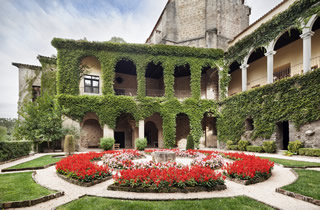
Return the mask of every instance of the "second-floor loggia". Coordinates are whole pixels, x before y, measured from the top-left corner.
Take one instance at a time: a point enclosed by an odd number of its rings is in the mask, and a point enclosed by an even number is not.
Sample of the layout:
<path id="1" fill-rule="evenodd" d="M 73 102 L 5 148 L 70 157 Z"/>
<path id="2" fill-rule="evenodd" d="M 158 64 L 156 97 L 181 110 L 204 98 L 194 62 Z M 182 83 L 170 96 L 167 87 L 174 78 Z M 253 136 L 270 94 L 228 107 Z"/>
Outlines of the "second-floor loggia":
<path id="1" fill-rule="evenodd" d="M 147 66 L 145 73 L 146 91 L 146 96 L 155 97 L 160 97 L 164 96 L 164 73 L 162 65 L 159 63 L 155 64 L 154 62 L 150 62 Z"/>
<path id="2" fill-rule="evenodd" d="M 114 88 L 115 95 L 119 95 L 136 96 L 137 94 L 137 76 L 136 67 L 134 63 L 130 60 L 124 59 L 120 59 L 122 60 L 118 61 L 115 67 L 115 71 Z"/>
<path id="3" fill-rule="evenodd" d="M 182 99 L 187 98 L 191 96 L 191 86 L 190 88 L 191 74 L 190 67 L 187 63 L 186 65 L 176 66 L 174 70 L 174 87 L 175 97 L 179 99 Z"/>

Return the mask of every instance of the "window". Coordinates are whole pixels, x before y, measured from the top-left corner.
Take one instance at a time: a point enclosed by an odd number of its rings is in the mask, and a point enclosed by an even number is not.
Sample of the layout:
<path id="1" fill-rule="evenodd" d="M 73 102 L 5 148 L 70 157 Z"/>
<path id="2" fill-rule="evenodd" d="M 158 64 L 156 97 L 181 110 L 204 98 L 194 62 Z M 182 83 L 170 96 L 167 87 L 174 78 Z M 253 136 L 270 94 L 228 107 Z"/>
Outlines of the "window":
<path id="1" fill-rule="evenodd" d="M 41 92 L 40 91 L 40 86 L 32 86 L 32 100 L 33 102 L 39 97 Z"/>
<path id="2" fill-rule="evenodd" d="M 99 76 L 89 75 L 85 75 L 84 78 L 84 92 L 87 93 L 92 93 L 99 94 Z"/>

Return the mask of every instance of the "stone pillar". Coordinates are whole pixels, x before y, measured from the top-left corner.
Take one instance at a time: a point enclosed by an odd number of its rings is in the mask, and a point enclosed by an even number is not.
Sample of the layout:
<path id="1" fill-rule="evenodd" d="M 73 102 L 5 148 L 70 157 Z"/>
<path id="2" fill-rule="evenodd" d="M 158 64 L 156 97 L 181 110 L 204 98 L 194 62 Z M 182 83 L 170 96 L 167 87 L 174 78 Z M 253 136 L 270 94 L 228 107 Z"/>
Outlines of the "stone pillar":
<path id="1" fill-rule="evenodd" d="M 266 53 L 265 52 L 265 56 L 267 56 L 267 84 L 269 84 L 273 83 L 273 79 L 274 65 L 274 56 L 276 53 L 276 51 L 270 51 Z"/>
<path id="2" fill-rule="evenodd" d="M 315 32 L 309 31 L 300 35 L 300 36 L 303 40 L 303 72 L 305 73 L 311 70 L 311 38 L 314 33 Z"/>
<path id="3" fill-rule="evenodd" d="M 243 92 L 247 90 L 247 68 L 250 66 L 247 64 L 243 64 L 239 67 L 242 69 L 242 90 Z"/>
<path id="4" fill-rule="evenodd" d="M 114 138 L 114 130 L 110 128 L 109 127 L 108 125 L 104 125 L 103 130 L 103 137 L 106 138 Z"/>
<path id="5" fill-rule="evenodd" d="M 140 120 L 139 123 L 139 138 L 144 138 L 144 120 Z"/>

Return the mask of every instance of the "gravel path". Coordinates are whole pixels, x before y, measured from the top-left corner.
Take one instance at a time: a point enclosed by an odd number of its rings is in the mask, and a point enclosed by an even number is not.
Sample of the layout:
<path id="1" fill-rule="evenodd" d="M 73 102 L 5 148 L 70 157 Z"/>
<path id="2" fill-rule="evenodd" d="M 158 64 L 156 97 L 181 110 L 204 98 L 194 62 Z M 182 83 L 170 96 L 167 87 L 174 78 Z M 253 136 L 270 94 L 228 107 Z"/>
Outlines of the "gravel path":
<path id="1" fill-rule="evenodd" d="M 280 166 L 276 165 L 273 170 L 272 175 L 267 181 L 252 185 L 246 186 L 226 180 L 227 189 L 222 191 L 212 192 L 190 193 L 186 194 L 182 193 L 136 193 L 112 191 L 107 190 L 108 185 L 113 184 L 113 179 L 88 188 L 71 184 L 63 180 L 56 175 L 55 167 L 54 166 L 41 170 L 37 170 L 36 181 L 43 186 L 53 189 L 64 191 L 65 195 L 61 197 L 30 207 L 23 209 L 51 209 L 76 199 L 85 194 L 101 196 L 112 198 L 133 199 L 158 200 L 194 199 L 205 199 L 217 197 L 229 197 L 241 195 L 245 195 L 262 202 L 280 209 L 309 209 L 319 209 L 319 206 L 289 197 L 275 192 L 275 189 L 282 186 L 287 185 L 295 181 L 296 179 L 295 175 L 291 172 L 289 168 L 284 168 Z M 47 154 L 36 154 L 36 155 L 20 160 L 2 165 L 0 165 L 0 169 L 9 167 Z M 189 164 L 191 160 L 187 158 L 178 158 L 177 161 L 185 164 Z M 146 161 L 150 160 L 150 156 L 147 156 Z"/>

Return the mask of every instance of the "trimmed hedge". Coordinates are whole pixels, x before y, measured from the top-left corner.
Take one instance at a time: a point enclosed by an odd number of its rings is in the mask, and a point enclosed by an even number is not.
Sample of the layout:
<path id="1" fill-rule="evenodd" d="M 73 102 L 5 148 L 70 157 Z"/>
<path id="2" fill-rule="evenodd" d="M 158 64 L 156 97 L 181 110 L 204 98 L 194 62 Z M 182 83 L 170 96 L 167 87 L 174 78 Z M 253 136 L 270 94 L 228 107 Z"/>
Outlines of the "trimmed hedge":
<path id="1" fill-rule="evenodd" d="M 246 151 L 246 147 L 250 145 L 250 142 L 246 140 L 240 140 L 238 143 L 238 147 L 240 151 Z"/>
<path id="2" fill-rule="evenodd" d="M 299 151 L 299 155 L 311 156 L 315 156 L 320 157 L 320 148 L 300 148 Z"/>
<path id="3" fill-rule="evenodd" d="M 230 145 L 228 149 L 233 150 L 239 150 L 238 145 Z"/>
<path id="4" fill-rule="evenodd" d="M 275 141 L 264 141 L 263 143 L 263 147 L 262 145 L 264 151 L 267 153 L 275 153 L 277 148 L 276 147 Z"/>
<path id="5" fill-rule="evenodd" d="M 291 142 L 289 142 L 288 147 L 288 151 L 294 154 L 298 154 L 300 148 L 303 148 L 303 142 L 302 142 L 298 140 Z"/>
<path id="6" fill-rule="evenodd" d="M 252 152 L 254 152 L 263 153 L 264 151 L 262 146 L 248 146 L 246 147 L 247 151 Z"/>
<path id="7" fill-rule="evenodd" d="M 5 161 L 27 155 L 29 154 L 31 150 L 32 142 L 30 141 L 13 141 L 7 142 L 9 141 L 3 141 L 5 142 L 0 142 L 0 162 Z"/>

